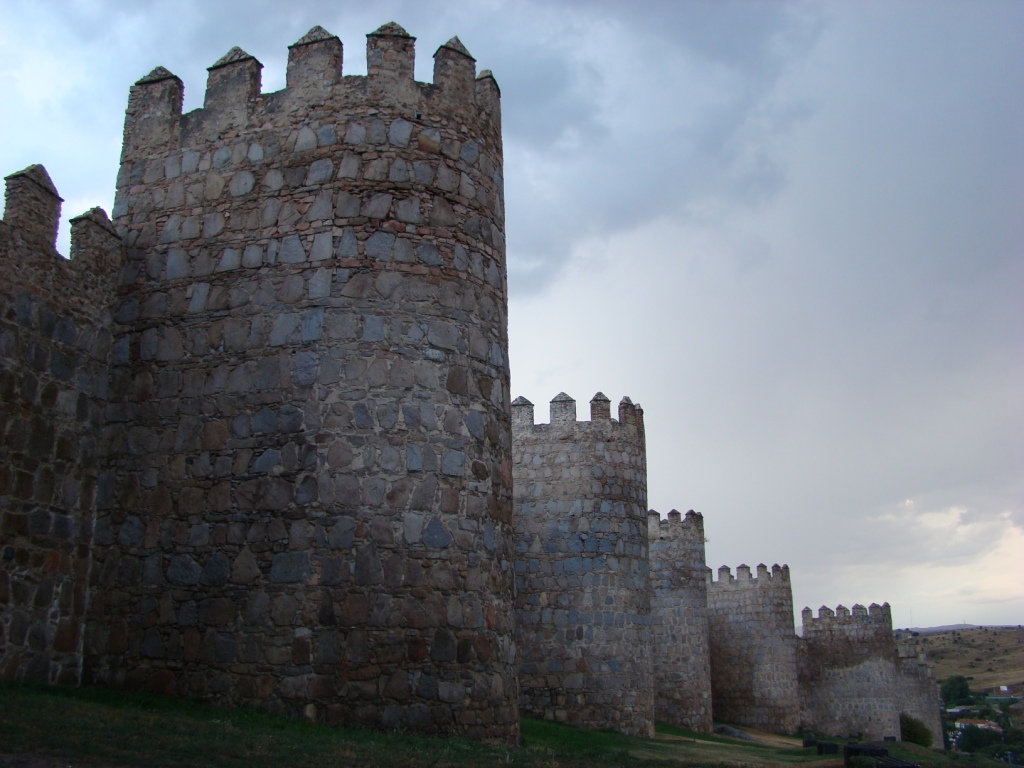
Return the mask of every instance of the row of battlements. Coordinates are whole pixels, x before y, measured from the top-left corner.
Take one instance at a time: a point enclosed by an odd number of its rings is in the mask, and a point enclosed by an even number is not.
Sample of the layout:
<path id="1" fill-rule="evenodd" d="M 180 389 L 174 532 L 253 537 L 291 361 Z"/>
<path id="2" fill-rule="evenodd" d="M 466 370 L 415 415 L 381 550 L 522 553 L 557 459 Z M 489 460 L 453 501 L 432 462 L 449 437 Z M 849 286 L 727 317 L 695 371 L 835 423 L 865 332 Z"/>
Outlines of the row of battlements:
<path id="1" fill-rule="evenodd" d="M 8 235 L 20 240 L 30 251 L 60 258 L 55 249 L 63 201 L 45 168 L 36 164 L 5 177 L 5 204 L 3 220 Z M 104 210 L 96 207 L 70 220 L 71 230 L 70 266 L 78 271 L 86 272 L 94 276 L 112 275 L 122 265 L 121 240 Z M 53 261 L 54 266 L 64 261 Z"/>
<path id="2" fill-rule="evenodd" d="M 774 564 L 769 572 L 768 567 L 763 563 L 756 566 L 756 577 L 752 576 L 750 566 L 743 564 L 737 566 L 735 578 L 729 566 L 725 565 L 718 567 L 718 579 L 714 580 L 712 568 L 707 570 L 707 583 L 709 587 L 726 588 L 790 587 L 790 573 L 789 566 Z"/>
<path id="3" fill-rule="evenodd" d="M 524 397 L 517 397 L 512 403 L 512 428 L 543 427 L 574 427 L 582 422 L 577 421 L 576 400 L 562 391 L 550 401 L 550 424 L 535 424 L 534 404 Z M 634 404 L 629 397 L 623 397 L 618 406 L 618 424 L 635 426 L 642 435 L 644 429 L 643 420 L 643 410 L 639 404 Z M 601 392 L 597 392 L 590 401 L 591 423 L 600 422 L 612 422 L 609 398 Z"/>
<path id="4" fill-rule="evenodd" d="M 805 631 L 823 630 L 832 628 L 862 626 L 885 626 L 890 632 L 892 625 L 890 605 L 886 602 L 881 605 L 873 603 L 868 607 L 855 603 L 851 609 L 839 604 L 834 611 L 826 606 L 821 606 L 818 610 L 818 615 L 816 619 L 812 609 L 808 607 L 803 608 L 801 616 Z"/>
<path id="5" fill-rule="evenodd" d="M 698 541 L 703 547 L 704 541 L 703 515 L 690 509 L 684 516 L 677 510 L 673 509 L 668 514 L 666 518 L 662 518 L 659 512 L 655 510 L 648 510 L 648 533 L 649 539 L 680 539 Z"/>
<path id="6" fill-rule="evenodd" d="M 489 69 L 476 74 L 476 61 L 457 37 L 440 46 L 434 54 L 433 84 L 416 84 L 414 78 L 415 38 L 393 21 L 367 35 L 367 77 L 343 76 L 343 44 L 337 37 L 317 25 L 289 48 L 285 92 L 311 103 L 322 102 L 332 90 L 348 83 L 367 87 L 367 97 L 381 103 L 413 104 L 420 90 L 417 85 L 466 105 L 474 105 L 487 114 L 498 112 L 500 90 Z M 179 78 L 161 65 L 136 82 L 131 89 L 125 135 L 127 149 L 165 141 L 174 134 L 173 121 L 182 115 L 184 85 Z M 215 118 L 213 128 L 222 129 L 229 125 L 244 123 L 252 107 L 261 95 L 263 66 L 255 57 L 238 47 L 234 47 L 210 67 L 202 111 Z"/>

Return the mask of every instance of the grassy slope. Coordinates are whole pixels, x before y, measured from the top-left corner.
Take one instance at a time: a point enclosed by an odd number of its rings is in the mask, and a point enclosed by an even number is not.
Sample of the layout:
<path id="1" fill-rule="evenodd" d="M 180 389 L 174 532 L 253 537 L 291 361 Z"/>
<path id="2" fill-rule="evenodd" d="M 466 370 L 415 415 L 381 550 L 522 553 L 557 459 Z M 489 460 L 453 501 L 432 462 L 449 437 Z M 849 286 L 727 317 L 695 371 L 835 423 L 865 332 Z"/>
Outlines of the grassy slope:
<path id="1" fill-rule="evenodd" d="M 942 681 L 953 675 L 962 675 L 968 678 L 972 691 L 991 691 L 1001 685 L 1024 685 L 1024 629 L 1017 628 L 983 629 L 972 629 L 923 634 L 918 638 L 935 670 L 935 680 Z"/>
<path id="2" fill-rule="evenodd" d="M 41 768 L 66 764 L 70 757 L 81 763 L 109 766 L 213 766 L 217 768 L 268 768 L 358 766 L 458 766 L 503 765 L 572 768 L 579 766 L 658 766 L 673 765 L 789 766 L 801 764 L 832 768 L 842 763 L 834 757 L 826 760 L 793 740 L 786 746 L 774 746 L 699 735 L 664 726 L 655 740 L 632 738 L 612 733 L 590 733 L 550 723 L 523 720 L 523 745 L 515 749 L 456 739 L 436 739 L 412 735 L 320 727 L 242 710 L 229 711 L 177 700 L 99 689 L 70 689 L 0 686 L 0 765 L 23 765 Z M 961 759 L 956 761 L 917 747 L 899 745 L 900 753 L 926 765 L 997 765 L 986 761 Z"/>

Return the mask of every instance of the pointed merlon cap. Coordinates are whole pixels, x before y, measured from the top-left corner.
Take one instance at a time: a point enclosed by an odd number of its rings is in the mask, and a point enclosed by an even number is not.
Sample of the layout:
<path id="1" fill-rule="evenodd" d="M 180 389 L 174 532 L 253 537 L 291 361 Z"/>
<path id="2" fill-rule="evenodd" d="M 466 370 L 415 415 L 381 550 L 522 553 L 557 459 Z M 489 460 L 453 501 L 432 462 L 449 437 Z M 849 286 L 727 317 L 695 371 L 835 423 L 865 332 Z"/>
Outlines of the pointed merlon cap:
<path id="1" fill-rule="evenodd" d="M 387 82 L 404 82 L 413 80 L 415 67 L 415 37 L 411 36 L 400 25 L 390 21 L 371 33 L 367 34 L 367 74 L 372 82 L 382 83 Z"/>
<path id="2" fill-rule="evenodd" d="M 610 399 L 602 392 L 598 391 L 591 399 L 591 402 L 599 401 L 607 403 L 610 403 Z"/>
<path id="3" fill-rule="evenodd" d="M 98 275 L 114 275 L 124 261 L 123 243 L 103 208 L 96 207 L 71 219 L 71 249 L 70 253 L 72 265 L 82 273 Z"/>
<path id="4" fill-rule="evenodd" d="M 141 85 L 159 82 L 172 79 L 181 81 L 178 77 L 162 66 L 157 66 L 148 74 L 142 78 L 135 82 L 136 85 Z"/>
<path id="5" fill-rule="evenodd" d="M 561 392 L 550 401 L 550 422 L 552 426 L 574 426 L 576 422 L 576 403 L 574 399 L 564 392 Z"/>
<path id="6" fill-rule="evenodd" d="M 293 48 L 297 47 L 325 41 L 339 39 L 336 35 L 333 35 L 318 24 L 309 30 L 304 36 L 288 47 Z"/>
<path id="7" fill-rule="evenodd" d="M 227 53 L 208 68 L 208 72 L 217 69 L 233 64 L 245 61 L 251 60 L 261 67 L 263 66 L 255 57 L 249 54 L 239 47 L 235 46 L 230 49 Z"/>
<path id="8" fill-rule="evenodd" d="M 35 164 L 6 177 L 5 202 L 3 221 L 12 228 L 17 230 L 26 241 L 46 250 L 54 250 L 59 225 L 62 200 L 43 165 Z"/>
<path id="9" fill-rule="evenodd" d="M 40 164 L 33 164 L 21 170 L 11 174 L 4 178 L 9 183 L 13 180 L 27 179 L 33 182 L 47 192 L 48 192 L 59 201 L 63 201 L 56 189 L 44 166 Z"/>
<path id="10" fill-rule="evenodd" d="M 476 61 L 457 37 L 453 37 L 446 43 L 438 48 L 434 55 L 434 74 L 433 83 L 459 100 L 475 99 Z"/>
<path id="11" fill-rule="evenodd" d="M 523 396 L 519 396 L 511 403 L 512 409 L 512 425 L 513 429 L 531 429 L 534 425 L 534 404 Z"/>
<path id="12" fill-rule="evenodd" d="M 102 207 L 97 206 L 89 210 L 84 213 L 70 219 L 69 222 L 72 226 L 80 222 L 88 222 L 94 224 L 120 240 L 120 238 L 113 224 Z"/>
<path id="13" fill-rule="evenodd" d="M 443 50 L 449 50 L 462 55 L 475 62 L 476 60 L 469 52 L 457 36 L 454 36 L 439 48 L 435 55 L 436 56 Z"/>
<path id="14" fill-rule="evenodd" d="M 402 27 L 393 21 L 383 24 L 383 25 L 373 32 L 368 34 L 367 37 L 374 36 L 399 37 L 412 39 L 416 39 L 411 35 Z"/>
<path id="15" fill-rule="evenodd" d="M 309 101 L 312 93 L 327 91 L 339 82 L 342 74 L 343 48 L 341 40 L 320 26 L 314 26 L 309 32 L 289 47 L 286 77 L 286 86 L 290 89 L 299 89 L 303 91 L 303 101 Z"/>
<path id="16" fill-rule="evenodd" d="M 493 83 L 493 87 L 498 91 L 498 95 L 500 95 L 500 89 L 494 76 L 492 71 L 489 69 L 483 69 L 478 75 L 476 79 L 479 81 L 489 80 Z"/>

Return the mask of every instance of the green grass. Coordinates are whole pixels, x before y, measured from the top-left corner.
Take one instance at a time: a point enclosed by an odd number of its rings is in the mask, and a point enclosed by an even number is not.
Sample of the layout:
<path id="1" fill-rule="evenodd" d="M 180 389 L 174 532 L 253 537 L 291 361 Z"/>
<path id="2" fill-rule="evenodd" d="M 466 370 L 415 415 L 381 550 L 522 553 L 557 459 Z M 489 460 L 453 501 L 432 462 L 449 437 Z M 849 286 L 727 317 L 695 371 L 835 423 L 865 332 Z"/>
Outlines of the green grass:
<path id="1" fill-rule="evenodd" d="M 817 756 L 814 748 L 778 747 L 697 733 L 659 723 L 657 739 L 634 738 L 611 732 L 590 732 L 544 721 L 522 720 L 522 745 L 512 748 L 455 738 L 443 739 L 404 733 L 385 733 L 355 728 L 332 728 L 313 725 L 243 709 L 227 710 L 197 703 L 139 693 L 102 689 L 0 685 L 0 765 L 4 756 L 26 756 L 53 761 L 70 759 L 112 766 L 243 768 L 329 768 L 345 766 L 485 766 L 500 765 L 563 768 L 590 766 L 781 766 L 803 765 L 834 766 L 842 762 Z M 894 752 L 927 765 L 997 765 L 986 761 L 961 759 L 957 761 L 913 745 L 892 745 Z"/>

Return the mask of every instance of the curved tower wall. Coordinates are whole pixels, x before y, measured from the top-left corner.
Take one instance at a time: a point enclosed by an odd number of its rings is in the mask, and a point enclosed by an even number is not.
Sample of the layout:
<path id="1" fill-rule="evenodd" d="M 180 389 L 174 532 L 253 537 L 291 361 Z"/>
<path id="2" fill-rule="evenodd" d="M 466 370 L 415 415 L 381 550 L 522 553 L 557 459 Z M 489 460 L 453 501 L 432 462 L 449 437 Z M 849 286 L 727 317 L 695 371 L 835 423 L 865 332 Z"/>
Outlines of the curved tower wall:
<path id="1" fill-rule="evenodd" d="M 91 619 L 84 666 L 89 680 L 281 711 L 326 722 L 341 721 L 515 740 L 518 735 L 516 656 L 514 643 L 507 312 L 499 90 L 488 72 L 476 78 L 474 61 L 456 37 L 436 52 L 433 85 L 413 80 L 414 39 L 392 23 L 367 36 L 367 76 L 342 76 L 341 41 L 318 27 L 290 48 L 285 90 L 260 93 L 260 63 L 237 47 L 210 68 L 204 108 L 182 115 L 182 81 L 160 67 L 131 88 L 113 221 L 129 248 L 115 313 L 107 431 L 112 468 L 99 482 Z"/>
<path id="2" fill-rule="evenodd" d="M 657 720 L 703 732 L 712 731 L 711 679 L 704 528 L 702 515 L 691 510 L 683 516 L 673 509 L 665 520 L 654 510 L 648 512 L 648 532 L 650 553 L 651 625 L 655 695 L 655 712 Z"/>
<path id="3" fill-rule="evenodd" d="M 740 565 L 734 578 L 727 566 L 720 567 L 718 580 L 712 581 L 708 570 L 708 603 L 713 713 L 716 721 L 749 726 L 775 732 L 792 733 L 798 729 L 800 712 L 798 697 L 796 648 L 791 587 L 788 566 L 773 565 L 771 573 L 764 564 L 757 566 L 757 576 L 752 578 L 749 566 Z"/>
<path id="4" fill-rule="evenodd" d="M 533 405 L 521 397 L 513 403 L 513 465 L 516 506 L 515 529 L 518 638 L 520 653 L 521 710 L 524 715 L 562 721 L 593 729 L 612 728 L 628 734 L 653 735 L 654 719 L 647 526 L 646 456 L 642 410 L 624 397 L 616 421 L 611 419 L 608 399 L 599 393 L 591 402 L 591 422 L 577 422 L 575 401 L 563 393 L 552 400 L 550 424 L 534 424 Z"/>

